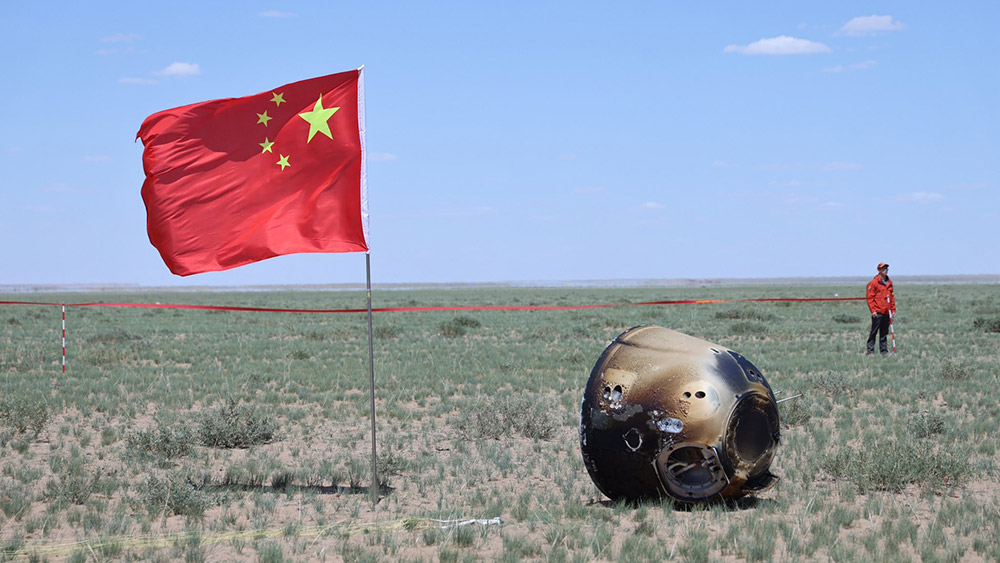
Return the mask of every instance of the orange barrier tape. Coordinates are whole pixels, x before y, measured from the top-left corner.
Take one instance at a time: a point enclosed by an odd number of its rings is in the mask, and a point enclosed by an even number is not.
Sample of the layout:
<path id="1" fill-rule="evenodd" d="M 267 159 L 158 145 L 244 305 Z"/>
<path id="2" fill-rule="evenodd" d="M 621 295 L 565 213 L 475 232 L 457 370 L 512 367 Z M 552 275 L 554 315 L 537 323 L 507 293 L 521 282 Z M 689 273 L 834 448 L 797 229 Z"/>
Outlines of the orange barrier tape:
<path id="1" fill-rule="evenodd" d="M 764 298 L 729 300 L 674 300 L 611 304 L 565 305 L 559 306 L 457 306 L 395 307 L 373 308 L 372 312 L 454 311 L 499 310 L 571 310 L 628 306 L 645 306 L 750 302 L 803 302 L 848 301 L 864 300 L 864 297 L 835 297 L 833 298 Z M 177 304 L 145 303 L 103 303 L 99 302 L 81 303 L 63 303 L 12 301 L 0 301 L 0 305 L 62 306 L 69 307 L 120 307 L 182 309 L 251 312 L 332 314 L 343 313 L 366 313 L 368 309 L 295 309 Z"/>

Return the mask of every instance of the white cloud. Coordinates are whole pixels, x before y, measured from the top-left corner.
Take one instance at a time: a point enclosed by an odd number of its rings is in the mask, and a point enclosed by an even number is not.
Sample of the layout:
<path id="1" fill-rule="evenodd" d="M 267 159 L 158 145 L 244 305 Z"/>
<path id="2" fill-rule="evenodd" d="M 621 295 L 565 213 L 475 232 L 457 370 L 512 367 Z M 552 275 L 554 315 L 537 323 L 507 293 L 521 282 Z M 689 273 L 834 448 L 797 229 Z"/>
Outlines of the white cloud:
<path id="1" fill-rule="evenodd" d="M 116 33 L 116 34 L 102 38 L 100 42 L 107 43 L 132 42 L 142 38 L 137 34 L 132 34 Z"/>
<path id="2" fill-rule="evenodd" d="M 132 84 L 139 84 L 146 85 L 159 84 L 156 80 L 145 78 L 124 77 L 117 80 L 119 83 Z"/>
<path id="3" fill-rule="evenodd" d="M 783 35 L 773 38 L 762 39 L 745 46 L 731 45 L 724 48 L 724 53 L 734 52 L 747 55 L 791 55 L 824 53 L 831 52 L 830 48 L 821 43 L 793 37 Z"/>
<path id="4" fill-rule="evenodd" d="M 194 63 L 174 62 L 158 73 L 157 74 L 165 76 L 191 76 L 200 74 L 200 69 L 198 64 Z"/>
<path id="5" fill-rule="evenodd" d="M 286 12 L 275 10 L 267 10 L 269 11 L 260 12 L 259 15 L 260 17 L 271 18 L 290 18 L 295 16 L 296 14 L 290 12 Z"/>
<path id="6" fill-rule="evenodd" d="M 390 153 L 371 153 L 367 155 L 368 160 L 372 162 L 389 162 L 398 160 L 398 156 L 394 154 Z"/>
<path id="7" fill-rule="evenodd" d="M 894 31 L 902 29 L 905 27 L 901 22 L 894 20 L 891 15 L 873 15 L 869 16 L 856 17 L 847 22 L 840 30 L 840 33 L 851 36 L 864 36 L 886 31 Z"/>
<path id="8" fill-rule="evenodd" d="M 656 202 L 652 201 L 643 202 L 640 207 L 644 209 L 648 209 L 652 210 L 661 209 L 665 207 L 663 204 Z"/>

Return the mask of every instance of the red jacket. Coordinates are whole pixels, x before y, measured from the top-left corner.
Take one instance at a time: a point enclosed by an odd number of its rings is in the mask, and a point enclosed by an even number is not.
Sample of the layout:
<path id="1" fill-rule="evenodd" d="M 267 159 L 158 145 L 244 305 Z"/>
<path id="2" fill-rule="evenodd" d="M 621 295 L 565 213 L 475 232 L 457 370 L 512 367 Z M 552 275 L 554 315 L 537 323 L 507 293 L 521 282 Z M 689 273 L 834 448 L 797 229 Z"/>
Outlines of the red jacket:
<path id="1" fill-rule="evenodd" d="M 869 282 L 866 287 L 866 296 L 869 309 L 873 313 L 887 314 L 891 311 L 895 316 L 896 310 L 893 289 L 893 283 L 890 278 L 883 282 L 880 275 L 876 275 L 874 279 Z"/>

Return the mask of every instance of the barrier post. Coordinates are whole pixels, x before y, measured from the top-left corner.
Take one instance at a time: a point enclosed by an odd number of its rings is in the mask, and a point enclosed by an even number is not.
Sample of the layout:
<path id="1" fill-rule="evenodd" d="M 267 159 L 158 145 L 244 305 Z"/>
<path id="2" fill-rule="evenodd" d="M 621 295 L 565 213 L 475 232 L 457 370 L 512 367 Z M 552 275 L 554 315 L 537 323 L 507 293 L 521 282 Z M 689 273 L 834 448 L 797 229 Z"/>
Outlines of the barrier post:
<path id="1" fill-rule="evenodd" d="M 62 374 L 65 374 L 66 370 L 66 307 L 65 303 L 61 303 L 62 315 Z"/>

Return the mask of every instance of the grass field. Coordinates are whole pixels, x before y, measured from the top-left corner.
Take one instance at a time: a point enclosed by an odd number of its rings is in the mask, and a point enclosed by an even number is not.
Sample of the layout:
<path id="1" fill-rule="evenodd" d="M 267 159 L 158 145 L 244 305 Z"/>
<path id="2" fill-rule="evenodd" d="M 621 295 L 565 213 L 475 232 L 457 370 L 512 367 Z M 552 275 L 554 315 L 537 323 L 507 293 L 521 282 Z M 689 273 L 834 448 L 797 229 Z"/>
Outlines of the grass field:
<path id="1" fill-rule="evenodd" d="M 375 510 L 371 498 L 367 320 L 364 314 L 303 314 L 124 308 L 68 309 L 68 370 L 60 373 L 60 309 L 49 306 L 0 306 L 0 559 L 95 561 L 324 561 L 629 561 L 676 560 L 994 561 L 1000 559 L 1000 400 L 1000 285 L 898 285 L 897 355 L 885 358 L 863 356 L 869 314 L 863 302 L 729 303 L 548 311 L 397 312 L 375 314 L 374 333 L 380 502 Z M 608 502 L 590 481 L 581 459 L 577 429 L 582 392 L 591 368 L 608 342 L 628 327 L 652 322 L 738 350 L 761 369 L 774 389 L 805 397 L 781 404 L 783 440 L 771 469 L 783 480 L 761 497 L 688 508 L 664 500 L 635 506 Z M 709 288 L 423 290 L 375 292 L 375 307 L 474 305 L 569 305 L 687 299 L 860 296 L 863 287 L 760 286 Z M 44 301 L 173 303 L 315 309 L 364 308 L 363 292 L 44 294 Z M 434 520 L 497 518 L 503 523 L 444 527 Z M 0 295 L 0 300 L 25 300 L 22 295 Z"/>

